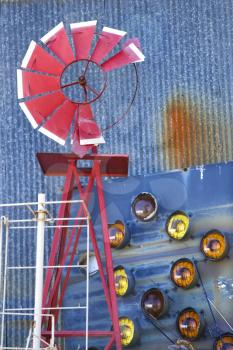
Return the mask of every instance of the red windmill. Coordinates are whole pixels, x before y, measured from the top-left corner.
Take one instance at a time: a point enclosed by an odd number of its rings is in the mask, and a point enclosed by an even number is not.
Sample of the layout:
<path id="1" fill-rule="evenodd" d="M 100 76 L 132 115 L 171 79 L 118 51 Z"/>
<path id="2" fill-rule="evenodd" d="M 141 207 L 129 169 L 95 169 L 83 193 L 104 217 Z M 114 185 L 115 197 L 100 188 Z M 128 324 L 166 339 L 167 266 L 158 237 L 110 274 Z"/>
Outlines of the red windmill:
<path id="1" fill-rule="evenodd" d="M 115 343 L 117 350 L 121 350 L 121 338 L 119 324 L 110 244 L 106 211 L 103 192 L 102 176 L 127 176 L 128 170 L 128 155 L 105 155 L 96 154 L 96 146 L 105 142 L 100 128 L 97 124 L 92 113 L 91 104 L 101 97 L 107 86 L 107 73 L 128 64 L 143 61 L 144 57 L 141 51 L 138 39 L 127 40 L 120 51 L 109 58 L 105 59 L 117 45 L 126 33 L 112 28 L 104 27 L 101 33 L 97 35 L 97 42 L 92 50 L 92 45 L 96 31 L 96 21 L 74 23 L 70 25 L 71 33 L 75 50 L 75 55 L 62 22 L 42 37 L 40 45 L 32 41 L 22 62 L 21 69 L 17 70 L 18 90 L 18 98 L 22 99 L 19 104 L 33 127 L 60 144 L 64 145 L 70 133 L 73 153 L 69 154 L 39 153 L 37 156 L 44 174 L 50 176 L 66 176 L 62 201 L 71 201 L 75 181 L 81 198 L 88 204 L 91 188 L 96 184 L 102 227 L 106 268 L 102 263 L 93 225 L 90 225 L 90 236 L 97 261 L 105 295 L 113 327 L 111 331 L 88 331 L 88 337 L 105 336 L 110 337 L 105 349 L 111 349 Z M 81 231 L 72 230 L 71 234 L 67 235 L 67 229 L 61 228 L 62 220 L 55 230 L 49 261 L 49 266 L 62 265 L 70 257 L 69 265 L 72 265 L 77 248 Z M 66 269 L 64 279 L 61 278 L 62 273 L 60 268 L 53 279 L 53 268 L 49 268 L 45 277 L 43 295 L 43 307 L 47 309 L 51 307 L 50 313 L 58 320 L 59 313 L 56 307 L 62 304 L 70 273 L 70 268 Z M 77 337 L 86 335 L 84 330 L 60 330 L 54 333 L 58 337 Z M 68 218 L 70 211 L 70 204 L 62 203 L 59 210 L 59 218 Z M 92 160 L 94 165 L 90 168 L 83 168 L 79 166 L 81 158 L 87 160 Z M 41 335 L 48 336 L 51 332 L 51 325 L 44 323 Z M 79 176 L 89 176 L 86 190 L 81 185 Z M 89 74 L 93 74 L 98 85 L 93 86 L 89 79 Z M 81 65 L 81 73 L 77 74 L 76 65 Z"/>
<path id="2" fill-rule="evenodd" d="M 94 119 L 90 105 L 101 97 L 107 86 L 107 72 L 124 66 L 128 64 L 143 61 L 144 57 L 139 47 L 139 43 L 137 39 L 128 40 L 120 51 L 113 56 L 104 61 L 106 57 L 125 35 L 126 32 L 106 27 L 102 31 L 92 52 L 91 48 L 96 28 L 96 21 L 74 23 L 70 25 L 75 51 L 74 55 L 66 32 L 63 23 L 59 24 L 44 36 L 40 41 L 53 52 L 53 56 L 41 46 L 32 41 L 22 62 L 22 69 L 17 70 L 18 78 L 18 99 L 26 99 L 20 105 L 34 129 L 39 127 L 39 131 L 64 146 L 73 122 L 73 131 L 72 135 L 73 151 L 81 157 L 94 146 L 105 142 L 100 129 Z M 96 89 L 89 85 L 88 74 L 95 71 L 100 85 Z M 77 63 L 82 63 L 82 71 L 80 75 L 73 77 Z M 75 94 L 72 94 L 72 87 L 76 87 Z M 67 77 L 72 81 L 66 82 Z"/>

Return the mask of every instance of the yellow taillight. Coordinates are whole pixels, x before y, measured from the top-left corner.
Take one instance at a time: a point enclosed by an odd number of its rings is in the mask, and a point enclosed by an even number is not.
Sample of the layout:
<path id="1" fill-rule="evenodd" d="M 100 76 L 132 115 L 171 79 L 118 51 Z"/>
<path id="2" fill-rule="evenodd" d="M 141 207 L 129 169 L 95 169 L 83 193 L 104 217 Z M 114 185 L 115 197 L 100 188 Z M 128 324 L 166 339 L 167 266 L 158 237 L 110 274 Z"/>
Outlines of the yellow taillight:
<path id="1" fill-rule="evenodd" d="M 208 232 L 203 236 L 203 237 L 201 241 L 201 250 L 202 252 L 208 259 L 216 261 L 223 259 L 227 254 L 228 252 L 229 246 L 225 236 L 219 231 L 217 230 L 213 230 Z"/>
<path id="2" fill-rule="evenodd" d="M 133 341 L 135 330 L 134 322 L 130 319 L 126 317 L 121 317 L 119 320 L 120 329 L 121 333 L 121 342 L 123 346 L 130 346 Z"/>
<path id="3" fill-rule="evenodd" d="M 180 312 L 180 313 L 177 319 L 177 323 L 178 331 L 180 332 L 181 336 L 190 340 L 194 340 L 198 338 L 201 334 L 202 329 L 201 324 L 201 318 L 199 314 L 195 310 L 191 308 L 187 308 Z"/>
<path id="4" fill-rule="evenodd" d="M 121 266 L 120 266 L 115 269 L 114 270 L 115 287 L 116 293 L 119 296 L 123 296 L 127 293 L 129 285 L 128 281 L 128 277 L 126 272 L 124 268 Z"/>
<path id="5" fill-rule="evenodd" d="M 186 289 L 192 287 L 197 279 L 195 266 L 193 262 L 188 259 L 185 258 L 177 260 L 172 266 L 171 271 L 171 278 L 174 284 L 179 287 Z"/>
<path id="6" fill-rule="evenodd" d="M 111 248 L 119 248 L 123 242 L 125 238 L 125 226 L 121 221 L 117 221 L 113 224 L 109 224 L 108 227 Z"/>
<path id="7" fill-rule="evenodd" d="M 214 350 L 233 350 L 233 334 L 231 333 L 226 333 L 220 336 L 220 337 L 216 339 L 214 346 Z"/>
<path id="8" fill-rule="evenodd" d="M 189 227 L 190 222 L 189 218 L 185 213 L 180 211 L 177 211 L 172 214 L 169 217 L 166 223 L 166 231 L 167 233 L 172 239 L 177 240 L 182 240 L 187 234 Z"/>

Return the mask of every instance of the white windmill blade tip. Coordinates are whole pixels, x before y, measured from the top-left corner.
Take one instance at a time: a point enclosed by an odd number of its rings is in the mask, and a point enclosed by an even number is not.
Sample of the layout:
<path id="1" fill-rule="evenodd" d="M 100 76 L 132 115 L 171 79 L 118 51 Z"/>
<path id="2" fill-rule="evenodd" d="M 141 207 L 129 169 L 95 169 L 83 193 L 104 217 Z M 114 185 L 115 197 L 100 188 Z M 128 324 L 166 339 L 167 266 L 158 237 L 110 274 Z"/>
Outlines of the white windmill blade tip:
<path id="1" fill-rule="evenodd" d="M 38 130 L 42 133 L 48 137 L 52 139 L 58 143 L 62 145 L 65 145 L 65 140 L 59 137 L 55 134 L 51 132 L 47 129 L 43 127 L 40 127 Z"/>
<path id="2" fill-rule="evenodd" d="M 33 117 L 33 116 L 29 110 L 27 106 L 24 102 L 20 102 L 19 105 L 22 110 L 31 124 L 34 129 L 36 129 L 38 126 L 38 124 Z"/>
<path id="3" fill-rule="evenodd" d="M 21 69 L 17 69 L 17 89 L 18 99 L 24 98 L 23 89 L 23 73 Z"/>
<path id="4" fill-rule="evenodd" d="M 32 40 L 24 57 L 21 65 L 22 68 L 27 68 L 27 66 L 34 50 L 36 46 L 36 42 Z"/>
<path id="5" fill-rule="evenodd" d="M 133 43 L 132 43 L 128 45 L 128 49 L 129 48 L 137 55 L 139 59 L 134 62 L 141 62 L 145 60 L 145 57 L 138 47 Z"/>
<path id="6" fill-rule="evenodd" d="M 60 30 L 63 28 L 64 28 L 64 26 L 63 22 L 60 22 L 59 24 L 52 29 L 40 39 L 45 45 L 49 40 L 52 37 Z"/>
<path id="7" fill-rule="evenodd" d="M 82 22 L 72 23 L 70 25 L 71 30 L 74 29 L 82 28 L 87 27 L 89 27 L 96 26 L 97 22 L 97 20 L 93 20 L 93 21 Z"/>
<path id="8" fill-rule="evenodd" d="M 104 144 L 105 142 L 104 138 L 102 137 L 104 136 L 99 136 L 101 137 L 91 139 L 87 138 L 89 139 L 80 139 L 80 145 L 95 145 Z"/>
<path id="9" fill-rule="evenodd" d="M 103 32 L 115 34 L 122 37 L 126 35 L 127 33 L 127 32 L 120 30 L 108 27 L 103 27 L 103 31 L 102 29 Z"/>

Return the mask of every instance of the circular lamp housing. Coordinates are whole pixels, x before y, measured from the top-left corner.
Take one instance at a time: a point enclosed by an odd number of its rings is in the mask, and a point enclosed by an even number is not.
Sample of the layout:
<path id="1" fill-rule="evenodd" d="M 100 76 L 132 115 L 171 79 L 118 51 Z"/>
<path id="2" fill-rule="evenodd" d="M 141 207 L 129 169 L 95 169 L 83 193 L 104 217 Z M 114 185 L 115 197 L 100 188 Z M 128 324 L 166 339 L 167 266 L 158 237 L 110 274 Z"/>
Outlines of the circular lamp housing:
<path id="1" fill-rule="evenodd" d="M 141 192 L 143 193 L 139 193 L 133 201 L 131 207 L 133 215 L 140 221 L 143 222 L 147 222 L 153 220 L 157 212 L 158 206 L 156 198 L 150 193 L 146 192 Z"/>
<path id="2" fill-rule="evenodd" d="M 125 225 L 122 221 L 118 220 L 113 224 L 108 224 L 108 233 L 109 231 L 110 242 L 111 248 L 121 249 L 128 245 L 130 240 L 130 234 L 128 230 L 127 231 Z"/>
<path id="3" fill-rule="evenodd" d="M 156 288 L 151 288 L 144 293 L 141 300 L 141 307 L 143 312 L 145 316 L 154 319 L 156 319 L 160 317 L 165 314 L 168 308 L 168 302 L 167 298 L 164 293 L 160 290 Z"/>
<path id="4" fill-rule="evenodd" d="M 216 350 L 233 350 L 233 333 L 225 333 L 223 334 L 215 340 L 214 346 L 213 349 Z"/>
<path id="5" fill-rule="evenodd" d="M 115 290 L 117 295 L 120 296 L 126 296 L 130 294 L 134 291 L 135 285 L 135 280 L 133 275 L 130 271 L 126 270 L 123 266 L 120 265 L 116 267 L 115 266 L 114 270 Z"/>
<path id="6" fill-rule="evenodd" d="M 182 339 L 178 339 L 180 340 L 177 340 L 176 345 L 181 346 L 182 346 L 183 349 L 188 350 L 195 350 L 194 346 L 188 341 Z"/>
<path id="7" fill-rule="evenodd" d="M 191 341 L 196 339 L 200 337 L 204 329 L 204 323 L 202 319 L 200 314 L 192 308 L 186 308 L 179 313 L 177 320 L 177 328 L 182 337 Z"/>
<path id="8" fill-rule="evenodd" d="M 190 221 L 189 216 L 184 213 L 185 212 L 180 211 L 176 211 L 170 215 L 167 220 L 166 225 L 166 231 L 170 238 L 171 238 L 175 240 L 181 240 L 185 238 L 188 232 Z"/>
<path id="9" fill-rule="evenodd" d="M 229 245 L 227 240 L 224 234 L 217 230 L 212 230 L 208 232 L 202 237 L 202 238 L 200 246 L 200 249 L 207 259 L 214 261 L 218 261 L 223 259 L 223 258 L 227 256 L 229 249 Z"/>
<path id="10" fill-rule="evenodd" d="M 123 347 L 128 347 L 134 345 L 138 342 L 139 338 L 139 331 L 137 323 L 131 319 L 127 317 L 124 316 L 119 318 L 119 323 L 121 335 L 121 343 Z"/>
<path id="11" fill-rule="evenodd" d="M 89 255 L 89 276 L 91 276 L 95 275 L 98 271 L 98 265 L 97 260 L 94 253 L 92 252 L 90 252 Z M 79 261 L 79 265 L 82 266 L 83 266 L 82 271 L 84 271 L 86 274 L 87 269 L 86 264 L 87 266 L 87 254 L 86 252 L 80 257 Z"/>
<path id="12" fill-rule="evenodd" d="M 194 263 L 190 260 L 186 258 L 182 258 L 173 263 L 170 273 L 171 279 L 176 286 L 184 289 L 188 289 L 194 286 L 197 282 L 197 276 L 196 269 Z"/>

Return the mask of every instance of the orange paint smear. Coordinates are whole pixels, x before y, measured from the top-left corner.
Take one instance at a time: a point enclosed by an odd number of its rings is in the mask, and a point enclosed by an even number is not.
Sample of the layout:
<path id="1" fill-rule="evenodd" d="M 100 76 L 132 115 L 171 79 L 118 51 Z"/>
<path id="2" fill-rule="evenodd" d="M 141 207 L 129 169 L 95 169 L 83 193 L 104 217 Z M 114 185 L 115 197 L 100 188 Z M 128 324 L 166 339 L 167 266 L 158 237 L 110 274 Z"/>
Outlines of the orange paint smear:
<path id="1" fill-rule="evenodd" d="M 197 165 L 200 154 L 198 156 L 199 148 L 199 143 L 201 136 L 200 113 L 200 109 L 189 100 L 182 95 L 176 95 L 170 100 L 167 105 L 164 112 L 164 142 L 166 157 L 166 162 L 169 166 L 170 169 L 181 168 L 185 168 L 193 165 Z"/>

